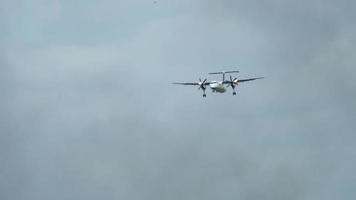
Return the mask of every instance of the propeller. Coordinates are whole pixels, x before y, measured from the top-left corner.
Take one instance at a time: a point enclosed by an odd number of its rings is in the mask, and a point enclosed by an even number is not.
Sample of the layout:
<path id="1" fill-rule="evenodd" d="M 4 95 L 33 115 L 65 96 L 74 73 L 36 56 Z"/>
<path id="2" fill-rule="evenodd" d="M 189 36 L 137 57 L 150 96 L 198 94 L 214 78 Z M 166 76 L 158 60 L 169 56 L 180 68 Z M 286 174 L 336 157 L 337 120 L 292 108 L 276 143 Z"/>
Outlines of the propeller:
<path id="1" fill-rule="evenodd" d="M 238 85 L 238 79 L 236 78 L 233 79 L 231 75 L 230 76 L 230 86 L 233 88 L 235 88 L 235 85 Z M 227 86 L 229 86 L 228 84 Z"/>
<path id="2" fill-rule="evenodd" d="M 198 87 L 199 91 L 201 89 L 205 90 L 206 88 L 205 87 L 205 83 L 207 79 L 205 79 L 202 81 L 200 77 L 198 83 L 199 89 Z"/>
<path id="3" fill-rule="evenodd" d="M 199 91 L 201 88 L 203 91 L 203 97 L 206 97 L 205 90 L 206 90 L 205 83 L 207 79 L 204 79 L 203 81 L 199 78 L 198 84 L 199 88 L 198 87 Z"/>

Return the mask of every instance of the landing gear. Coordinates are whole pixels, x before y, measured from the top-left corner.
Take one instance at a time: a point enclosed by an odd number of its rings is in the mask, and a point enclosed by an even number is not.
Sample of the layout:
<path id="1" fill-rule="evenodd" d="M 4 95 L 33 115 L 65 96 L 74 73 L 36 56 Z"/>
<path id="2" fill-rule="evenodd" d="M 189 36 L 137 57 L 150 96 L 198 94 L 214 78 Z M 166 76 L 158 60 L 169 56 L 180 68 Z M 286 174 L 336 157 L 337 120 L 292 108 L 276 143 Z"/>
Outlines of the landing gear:
<path id="1" fill-rule="evenodd" d="M 206 88 L 204 87 L 202 87 L 203 91 L 203 97 L 205 98 L 206 97 L 206 93 L 205 92 Z"/>
<path id="2" fill-rule="evenodd" d="M 231 94 L 236 95 L 235 86 L 233 85 L 232 84 L 233 92 L 233 93 Z"/>

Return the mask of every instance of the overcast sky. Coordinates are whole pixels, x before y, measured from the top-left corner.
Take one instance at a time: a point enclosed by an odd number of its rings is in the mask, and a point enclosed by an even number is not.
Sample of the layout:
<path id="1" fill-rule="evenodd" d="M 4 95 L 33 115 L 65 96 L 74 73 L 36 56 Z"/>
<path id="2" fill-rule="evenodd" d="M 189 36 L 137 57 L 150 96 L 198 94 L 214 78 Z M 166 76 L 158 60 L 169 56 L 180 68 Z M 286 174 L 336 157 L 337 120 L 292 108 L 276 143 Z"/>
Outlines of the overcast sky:
<path id="1" fill-rule="evenodd" d="M 224 199 L 261 200 L 332 200 L 339 199 L 352 200 L 356 198 L 356 138 L 355 134 L 356 108 L 356 2 L 349 0 L 303 0 L 299 1 L 283 0 L 258 1 L 254 0 L 164 0 L 108 1 L 80 0 L 0 0 L 0 200 L 89 200 L 93 199 L 168 200 Z M 172 85 L 171 82 L 196 81 L 200 78 L 217 79 L 222 77 L 206 75 L 210 71 L 240 69 L 239 79 L 265 75 L 265 79 L 244 83 L 237 87 L 237 95 L 232 97 L 231 90 L 224 94 L 215 94 L 208 90 L 206 99 L 196 87 Z"/>

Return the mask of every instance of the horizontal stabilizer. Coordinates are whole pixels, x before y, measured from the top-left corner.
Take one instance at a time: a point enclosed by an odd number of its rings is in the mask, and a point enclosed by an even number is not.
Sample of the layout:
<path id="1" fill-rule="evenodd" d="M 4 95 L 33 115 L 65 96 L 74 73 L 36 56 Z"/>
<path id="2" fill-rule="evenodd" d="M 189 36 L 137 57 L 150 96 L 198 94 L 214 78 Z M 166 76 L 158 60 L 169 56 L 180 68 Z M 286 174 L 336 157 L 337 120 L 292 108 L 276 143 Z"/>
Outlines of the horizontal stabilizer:
<path id="1" fill-rule="evenodd" d="M 221 74 L 234 73 L 238 73 L 240 72 L 236 70 L 234 71 L 225 71 L 215 72 L 211 72 L 207 74 Z"/>

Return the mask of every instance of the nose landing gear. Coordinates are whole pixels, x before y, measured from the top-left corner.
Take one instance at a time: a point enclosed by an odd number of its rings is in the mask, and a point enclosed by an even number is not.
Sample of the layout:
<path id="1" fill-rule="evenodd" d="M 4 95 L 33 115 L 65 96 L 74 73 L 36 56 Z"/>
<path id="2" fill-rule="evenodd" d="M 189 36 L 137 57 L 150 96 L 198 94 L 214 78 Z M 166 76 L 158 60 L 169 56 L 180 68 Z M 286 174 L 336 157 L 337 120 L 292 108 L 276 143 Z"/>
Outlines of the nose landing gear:
<path id="1" fill-rule="evenodd" d="M 236 95 L 236 92 L 235 91 L 231 94 Z"/>

